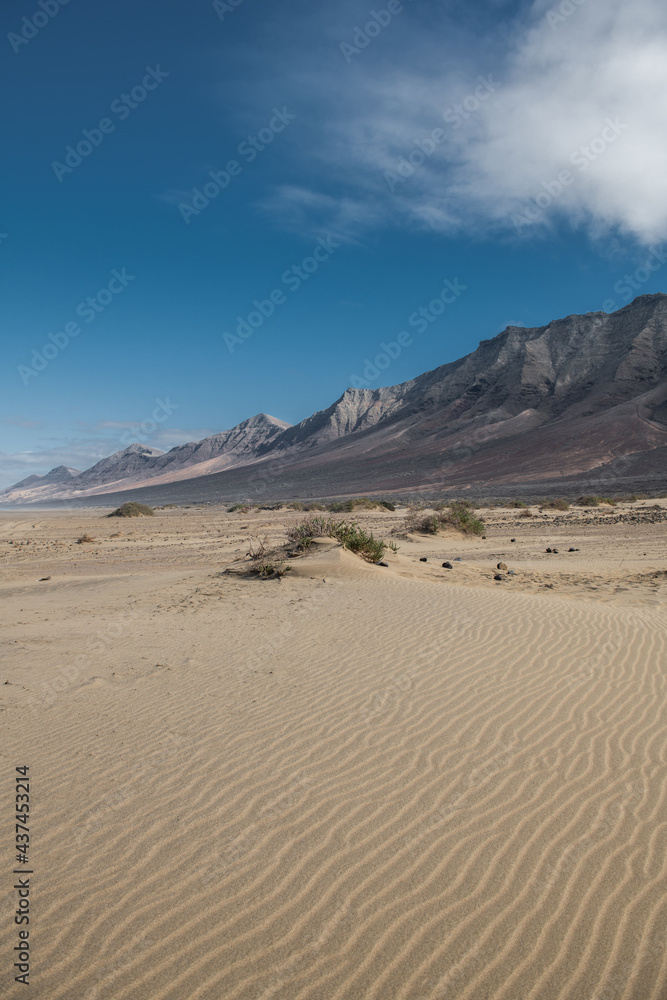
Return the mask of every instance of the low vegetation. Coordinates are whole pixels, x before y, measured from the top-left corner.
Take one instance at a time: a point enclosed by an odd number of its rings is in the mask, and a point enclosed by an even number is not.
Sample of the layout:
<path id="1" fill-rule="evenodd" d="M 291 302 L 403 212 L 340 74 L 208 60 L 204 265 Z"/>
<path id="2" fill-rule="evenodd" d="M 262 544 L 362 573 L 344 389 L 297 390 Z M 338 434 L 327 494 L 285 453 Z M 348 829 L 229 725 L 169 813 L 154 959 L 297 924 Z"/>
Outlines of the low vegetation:
<path id="1" fill-rule="evenodd" d="M 376 562 L 382 559 L 386 546 L 384 542 L 374 537 L 372 532 L 368 532 L 352 522 L 331 522 L 329 524 L 329 534 L 342 544 L 346 548 L 372 562 Z"/>
<path id="2" fill-rule="evenodd" d="M 270 548 L 269 537 L 265 535 L 264 539 L 250 540 L 249 549 L 246 555 L 250 560 L 250 572 L 258 576 L 262 579 L 279 579 L 292 569 L 275 550 Z"/>
<path id="3" fill-rule="evenodd" d="M 87 533 L 77 539 L 77 544 L 92 543 L 96 540 Z"/>
<path id="4" fill-rule="evenodd" d="M 546 500 L 540 503 L 540 510 L 549 510 L 549 509 L 561 511 L 567 511 L 570 507 L 569 502 L 563 499 L 556 499 L 552 500 Z"/>
<path id="5" fill-rule="evenodd" d="M 107 516 L 110 517 L 131 517 L 154 516 L 154 511 L 150 506 L 135 502 L 127 502 Z"/>
<path id="6" fill-rule="evenodd" d="M 473 505 L 465 501 L 453 501 L 443 507 L 435 509 L 433 513 L 425 513 L 423 508 L 416 505 L 410 509 L 403 526 L 403 531 L 431 534 L 435 534 L 441 529 L 450 527 L 468 534 L 481 535 L 486 531 L 484 522 L 473 513 Z"/>
<path id="7" fill-rule="evenodd" d="M 305 503 L 303 502 L 293 502 L 287 505 L 287 509 L 306 512 L 319 511 L 325 511 L 326 509 L 323 504 L 316 502 Z"/>
<path id="8" fill-rule="evenodd" d="M 314 539 L 321 537 L 330 537 L 335 539 L 344 547 L 370 561 L 375 562 L 379 561 L 384 554 L 386 543 L 374 537 L 373 533 L 361 528 L 355 522 L 339 521 L 317 517 L 313 517 L 290 527 L 287 532 L 288 543 L 294 550 L 303 552 L 310 548 Z"/>
<path id="9" fill-rule="evenodd" d="M 595 495 L 587 495 L 579 498 L 576 502 L 577 506 L 586 507 L 590 506 L 595 507 L 605 504 L 612 506 L 616 506 L 617 502 L 615 499 L 602 497 Z"/>
<path id="10" fill-rule="evenodd" d="M 367 497 L 354 498 L 344 501 L 335 501 L 330 504 L 329 509 L 332 513 L 350 513 L 356 510 L 376 510 L 379 508 L 394 511 L 396 506 L 388 501 L 379 501 L 371 499 Z"/>

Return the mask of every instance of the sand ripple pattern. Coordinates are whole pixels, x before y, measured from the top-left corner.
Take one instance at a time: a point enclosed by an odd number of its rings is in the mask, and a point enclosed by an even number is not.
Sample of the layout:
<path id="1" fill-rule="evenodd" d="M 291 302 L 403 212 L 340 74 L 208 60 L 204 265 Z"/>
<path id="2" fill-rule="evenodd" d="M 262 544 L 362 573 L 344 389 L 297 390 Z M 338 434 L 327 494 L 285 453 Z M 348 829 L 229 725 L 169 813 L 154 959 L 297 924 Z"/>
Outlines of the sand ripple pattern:
<path id="1" fill-rule="evenodd" d="M 249 618 L 247 608 L 228 610 L 220 625 L 220 648 L 173 629 L 170 662 L 119 679 L 105 675 L 62 698 L 41 721 L 34 741 L 40 786 L 64 789 L 37 827 L 40 902 L 33 996 L 53 1000 L 595 1000 L 666 1000 L 667 968 L 664 932 L 667 915 L 667 692 L 664 619 L 658 609 L 620 609 L 546 597 L 387 579 L 376 585 L 363 579 L 322 586 L 292 611 L 277 595 L 275 616 Z M 139 621 L 120 639 L 116 653 L 130 662 L 144 635 Z M 74 747 L 66 760 L 54 747 Z"/>

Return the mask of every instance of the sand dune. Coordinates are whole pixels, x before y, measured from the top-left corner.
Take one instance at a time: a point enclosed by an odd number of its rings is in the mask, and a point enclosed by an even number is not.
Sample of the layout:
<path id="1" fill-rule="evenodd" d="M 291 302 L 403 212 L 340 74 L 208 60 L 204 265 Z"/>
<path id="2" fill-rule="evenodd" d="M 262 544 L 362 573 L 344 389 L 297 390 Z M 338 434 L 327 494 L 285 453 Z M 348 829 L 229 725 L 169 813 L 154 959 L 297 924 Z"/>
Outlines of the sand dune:
<path id="1" fill-rule="evenodd" d="M 588 562 L 545 563 L 542 532 L 556 538 L 561 528 L 527 524 L 509 549 L 508 518 L 489 526 L 485 542 L 453 538 L 405 542 L 384 570 L 326 543 L 300 561 L 281 583 L 250 581 L 223 572 L 243 555 L 248 532 L 280 534 L 283 515 L 178 511 L 136 523 L 101 521 L 99 513 L 3 517 L 5 653 L 3 682 L 7 782 L 15 765 L 28 762 L 33 780 L 35 894 L 33 996 L 53 1000 L 221 1000 L 482 1000 L 663 1000 L 667 993 L 664 929 L 667 912 L 665 584 L 650 575 L 665 565 L 663 525 L 562 528 L 588 541 Z M 493 581 L 493 560 L 511 550 L 518 577 L 499 585 Z M 434 557 L 460 554 L 465 561 L 448 574 Z M 85 529 L 99 541 L 86 547 L 73 541 Z M 614 561 L 619 545 L 628 555 L 623 570 Z M 545 571 L 557 588 L 544 588 Z"/>

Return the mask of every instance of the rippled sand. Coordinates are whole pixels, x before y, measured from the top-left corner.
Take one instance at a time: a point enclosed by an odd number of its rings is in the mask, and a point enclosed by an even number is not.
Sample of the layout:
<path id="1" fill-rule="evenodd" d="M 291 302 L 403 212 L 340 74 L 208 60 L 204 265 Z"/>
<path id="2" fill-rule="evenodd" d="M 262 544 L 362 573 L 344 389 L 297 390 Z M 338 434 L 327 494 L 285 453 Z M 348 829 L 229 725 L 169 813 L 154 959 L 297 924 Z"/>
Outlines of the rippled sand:
<path id="1" fill-rule="evenodd" d="M 492 513 L 485 541 L 449 537 L 401 540 L 388 568 L 372 566 L 326 542 L 298 561 L 283 582 L 251 580 L 223 570 L 241 568 L 249 535 L 281 537 L 288 513 L 230 514 L 195 509 L 170 511 L 142 521 L 105 520 L 99 512 L 0 514 L 5 789 L 13 787 L 15 765 L 29 764 L 33 805 L 32 997 L 47 1000 L 432 1000 L 663 1000 L 667 995 L 667 838 L 666 532 L 664 523 L 586 525 L 577 511 L 560 522 Z M 2 935 L 4 955 L 14 946 L 13 895 L 5 878 Z M 401 521 L 399 513 L 361 516 L 382 535 Z M 492 579 L 501 560 L 517 573 L 499 583 Z M 96 541 L 75 544 L 85 531 Z"/>

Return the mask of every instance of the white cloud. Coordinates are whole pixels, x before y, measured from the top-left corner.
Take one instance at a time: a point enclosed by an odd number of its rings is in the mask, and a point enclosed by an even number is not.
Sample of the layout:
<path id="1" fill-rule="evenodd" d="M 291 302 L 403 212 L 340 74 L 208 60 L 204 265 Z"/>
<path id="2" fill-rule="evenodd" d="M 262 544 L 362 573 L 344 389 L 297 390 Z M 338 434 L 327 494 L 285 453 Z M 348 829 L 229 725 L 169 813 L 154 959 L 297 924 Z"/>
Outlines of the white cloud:
<path id="1" fill-rule="evenodd" d="M 400 26 L 402 50 L 389 62 L 381 55 L 390 33 L 362 51 L 351 66 L 295 68 L 293 79 L 320 110 L 312 116 L 311 150 L 300 149 L 300 166 L 309 165 L 307 181 L 282 188 L 272 206 L 301 227 L 310 216 L 317 230 L 328 225 L 355 235 L 381 222 L 424 226 L 448 232 L 463 229 L 483 234 L 517 233 L 511 216 L 534 208 L 537 196 L 545 213 L 520 231 L 533 232 L 562 220 L 586 228 L 593 237 L 619 232 L 647 244 L 667 237 L 667 8 L 662 0 L 595 0 L 551 5 L 539 0 L 504 32 L 492 18 L 488 35 L 461 51 L 442 25 L 439 35 L 405 13 Z M 415 143 L 440 126 L 447 138 L 413 175 L 390 191 L 384 174 L 415 148 Z M 473 95 L 480 77 L 490 75 L 501 86 L 457 127 L 442 118 L 447 109 Z M 545 185 L 556 191 L 558 174 L 567 169 L 573 180 L 548 206 Z M 573 12 L 561 20 L 547 16 L 560 8 Z M 615 136 L 607 121 L 617 122 Z M 576 153 L 583 145 L 590 154 Z"/>

